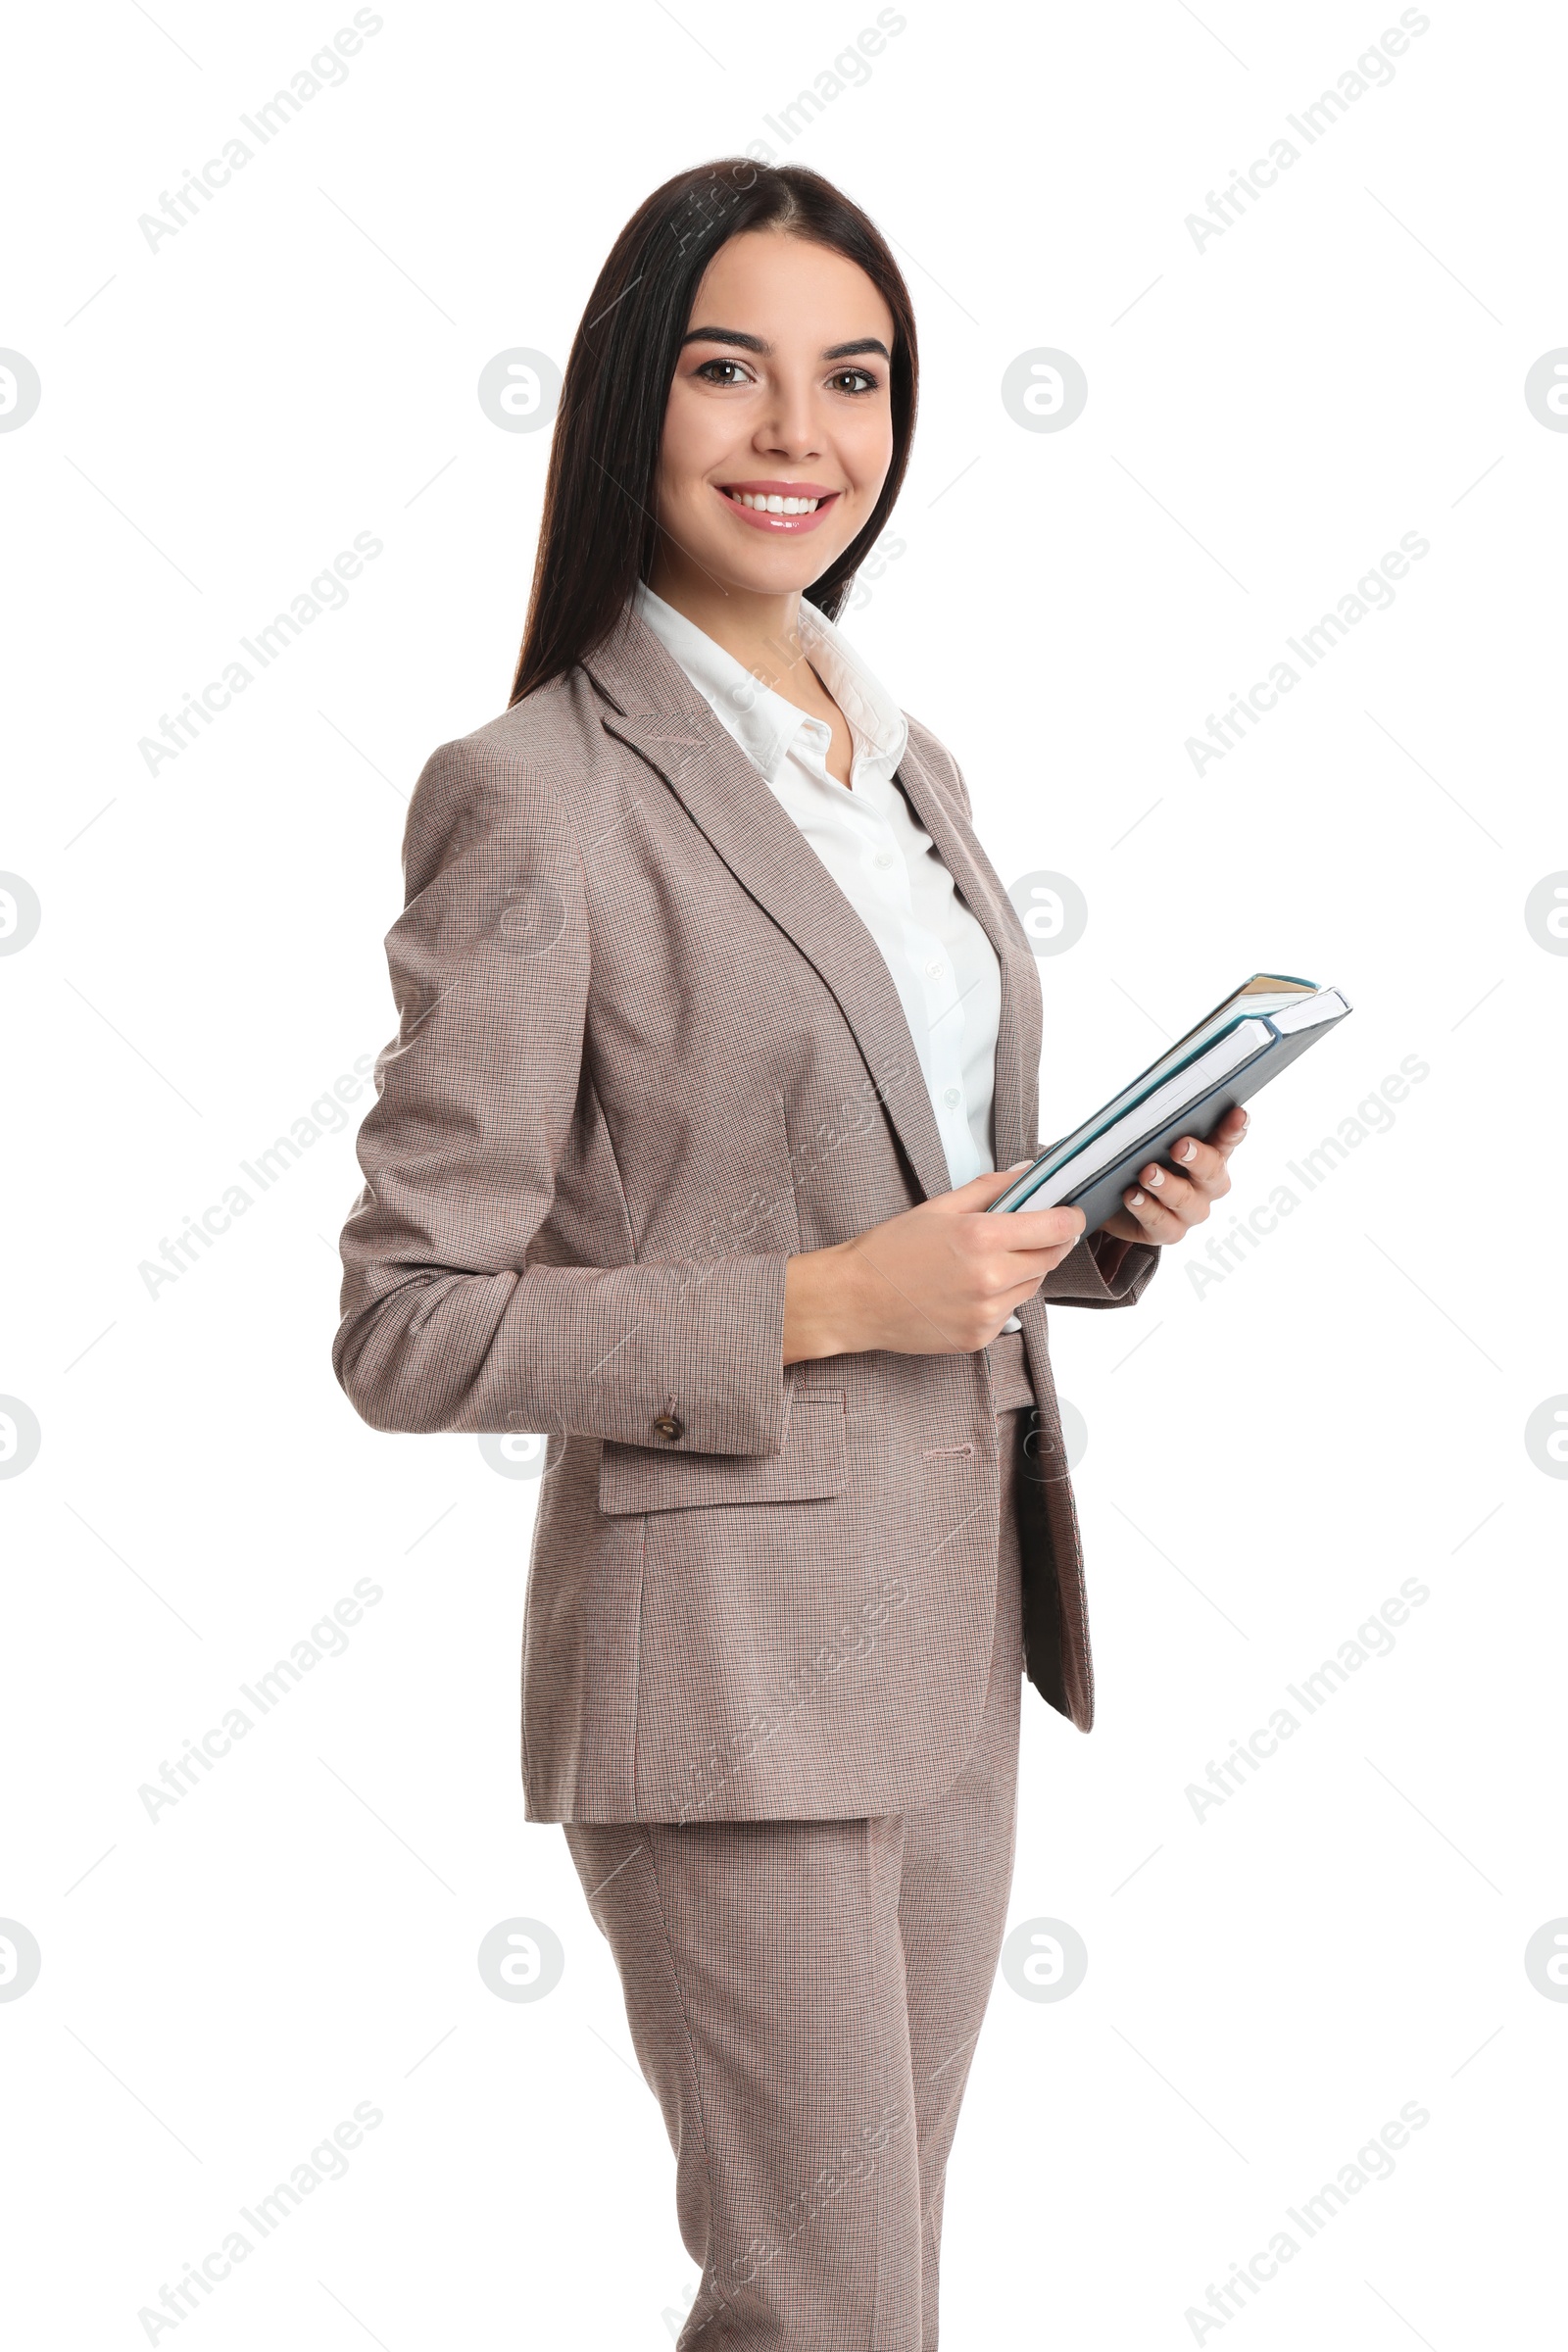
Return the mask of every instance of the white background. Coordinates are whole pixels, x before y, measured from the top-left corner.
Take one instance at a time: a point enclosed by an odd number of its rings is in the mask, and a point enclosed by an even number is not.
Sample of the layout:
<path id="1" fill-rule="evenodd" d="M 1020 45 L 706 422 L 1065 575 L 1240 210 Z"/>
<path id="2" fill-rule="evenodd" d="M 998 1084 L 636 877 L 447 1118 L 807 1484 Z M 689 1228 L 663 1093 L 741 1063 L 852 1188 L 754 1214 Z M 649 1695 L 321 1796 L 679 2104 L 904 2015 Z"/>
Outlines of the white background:
<path id="1" fill-rule="evenodd" d="M 1133 1313 L 1054 1317 L 1058 1383 L 1089 1431 L 1079 1472 L 1102 1712 L 1087 1741 L 1027 1690 L 1014 1921 L 1065 1920 L 1088 1943 L 1087 1982 L 1059 2004 L 996 1989 L 956 2143 L 946 2211 L 943 2344 L 1461 2346 L 1542 2340 L 1562 2196 L 1562 2004 L 1526 1977 L 1526 1940 L 1567 1910 L 1561 1803 L 1564 1486 L 1527 1455 L 1526 1419 L 1563 1390 L 1561 1032 L 1568 963 L 1530 936 L 1525 898 L 1567 863 L 1560 719 L 1566 436 L 1526 407 L 1526 370 L 1568 339 L 1561 213 L 1564 22 L 1545 8 L 1434 6 L 1396 70 L 1309 148 L 1285 126 L 1399 18 L 1371 0 L 994 12 L 915 0 L 870 71 L 787 145 L 765 127 L 875 19 L 870 0 L 759 13 L 707 0 L 553 9 L 390 4 L 349 70 L 156 252 L 137 224 L 353 14 L 100 2 L 32 16 L 15 35 L 3 168 L 15 254 L 0 334 L 42 377 L 38 414 L 0 442 L 10 515 L 4 630 L 16 662 L 0 862 L 39 894 L 39 935 L 0 966 L 9 1073 L 11 1211 L 0 1388 L 38 1416 L 38 1459 L 3 1485 L 7 1836 L 0 1904 L 41 1946 L 38 1983 L 1 2010 L 15 2341 L 110 2349 L 361 2101 L 384 2119 L 330 2180 L 159 2341 L 230 2346 L 665 2345 L 696 2279 L 673 2222 L 673 2164 L 560 1831 L 521 1819 L 516 1665 L 534 1486 L 495 1475 L 473 1440 L 376 1436 L 354 1417 L 328 1362 L 358 1107 L 156 1298 L 137 1269 L 394 1028 L 380 939 L 400 907 L 404 803 L 426 753 L 503 708 L 522 621 L 549 436 L 497 430 L 474 394 L 485 362 L 516 345 L 564 359 L 595 272 L 626 215 L 670 172 L 759 140 L 836 178 L 895 239 L 918 307 L 925 397 L 892 560 L 847 626 L 895 694 L 956 752 L 998 868 L 1069 874 L 1090 906 L 1082 941 L 1046 958 L 1042 1132 L 1054 1136 L 1254 968 L 1342 985 L 1354 1016 L 1260 1100 L 1216 1231 L 1290 1184 L 1300 1205 L 1220 1281 L 1195 1289 L 1186 1245 Z M 349 594 L 156 775 L 137 745 L 363 531 L 383 543 Z M 1198 775 L 1184 745 L 1410 531 L 1431 551 L 1243 743 Z M 364 1577 L 382 1592 L 347 1641 L 156 1821 L 138 1794 Z M 1188 1791 L 1410 1577 L 1429 1597 L 1243 1787 L 1200 1818 Z M 1243 2309 L 1204 2332 L 1186 2315 L 1411 2100 L 1431 2120 Z M 566 1972 L 546 2000 L 499 2001 L 477 1973 L 481 1936 L 515 1915 L 556 1930 Z M 1077 358 L 1090 400 L 1068 430 L 1023 431 L 1002 406 L 1004 368 L 1038 347 Z M 1410 1055 L 1430 1073 L 1310 1194 L 1287 1173 Z M 1200 251 L 1185 220 L 1283 133 L 1300 160 Z"/>

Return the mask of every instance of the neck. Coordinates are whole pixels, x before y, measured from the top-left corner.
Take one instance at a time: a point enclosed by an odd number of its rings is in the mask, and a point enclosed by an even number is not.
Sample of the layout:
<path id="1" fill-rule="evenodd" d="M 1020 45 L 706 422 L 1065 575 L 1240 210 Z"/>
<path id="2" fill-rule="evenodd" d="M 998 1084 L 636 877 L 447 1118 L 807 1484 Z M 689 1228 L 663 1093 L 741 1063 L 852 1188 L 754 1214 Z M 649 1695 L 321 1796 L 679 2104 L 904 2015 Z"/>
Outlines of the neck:
<path id="1" fill-rule="evenodd" d="M 766 594 L 726 587 L 679 554 L 672 556 L 662 545 L 648 582 L 651 591 L 698 627 L 764 685 L 776 689 L 795 670 L 808 665 L 799 627 L 801 591 Z"/>

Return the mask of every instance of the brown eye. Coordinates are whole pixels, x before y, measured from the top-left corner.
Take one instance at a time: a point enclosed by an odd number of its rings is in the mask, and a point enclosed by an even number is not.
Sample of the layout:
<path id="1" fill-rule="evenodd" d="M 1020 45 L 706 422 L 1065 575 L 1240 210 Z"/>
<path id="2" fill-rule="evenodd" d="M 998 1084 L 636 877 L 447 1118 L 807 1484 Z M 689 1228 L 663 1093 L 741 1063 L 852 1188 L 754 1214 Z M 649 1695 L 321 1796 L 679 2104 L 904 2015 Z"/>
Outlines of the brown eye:
<path id="1" fill-rule="evenodd" d="M 877 379 L 866 371 L 858 368 L 847 368 L 837 372 L 830 380 L 836 388 L 855 395 L 878 389 Z"/>

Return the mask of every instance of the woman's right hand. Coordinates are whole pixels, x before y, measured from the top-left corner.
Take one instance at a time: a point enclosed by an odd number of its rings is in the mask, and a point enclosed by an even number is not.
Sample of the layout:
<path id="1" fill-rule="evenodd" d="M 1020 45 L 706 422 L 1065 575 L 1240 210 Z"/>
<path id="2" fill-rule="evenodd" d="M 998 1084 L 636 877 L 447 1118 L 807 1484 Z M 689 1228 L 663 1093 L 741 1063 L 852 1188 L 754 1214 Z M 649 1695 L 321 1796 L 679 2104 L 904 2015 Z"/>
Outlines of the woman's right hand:
<path id="1" fill-rule="evenodd" d="M 838 1246 L 791 1255 L 786 1270 L 783 1362 L 875 1349 L 911 1353 L 974 1352 L 993 1341 L 1014 1310 L 1066 1256 L 1085 1231 L 1082 1210 L 1063 1206 L 991 1216 L 984 1213 L 1027 1162 L 985 1174 L 948 1194 L 925 1201 Z"/>

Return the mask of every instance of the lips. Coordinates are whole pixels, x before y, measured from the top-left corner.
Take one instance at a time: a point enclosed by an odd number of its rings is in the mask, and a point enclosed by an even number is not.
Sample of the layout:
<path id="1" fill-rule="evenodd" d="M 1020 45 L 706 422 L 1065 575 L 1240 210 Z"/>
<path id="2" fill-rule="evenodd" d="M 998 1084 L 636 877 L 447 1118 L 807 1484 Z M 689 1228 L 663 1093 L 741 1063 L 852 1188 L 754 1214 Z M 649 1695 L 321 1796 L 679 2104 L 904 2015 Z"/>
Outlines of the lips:
<path id="1" fill-rule="evenodd" d="M 713 486 L 729 510 L 744 524 L 753 528 L 792 534 L 816 528 L 841 494 L 815 482 L 775 480 L 749 480 Z M 800 510 L 804 501 L 815 502 L 806 512 Z"/>

